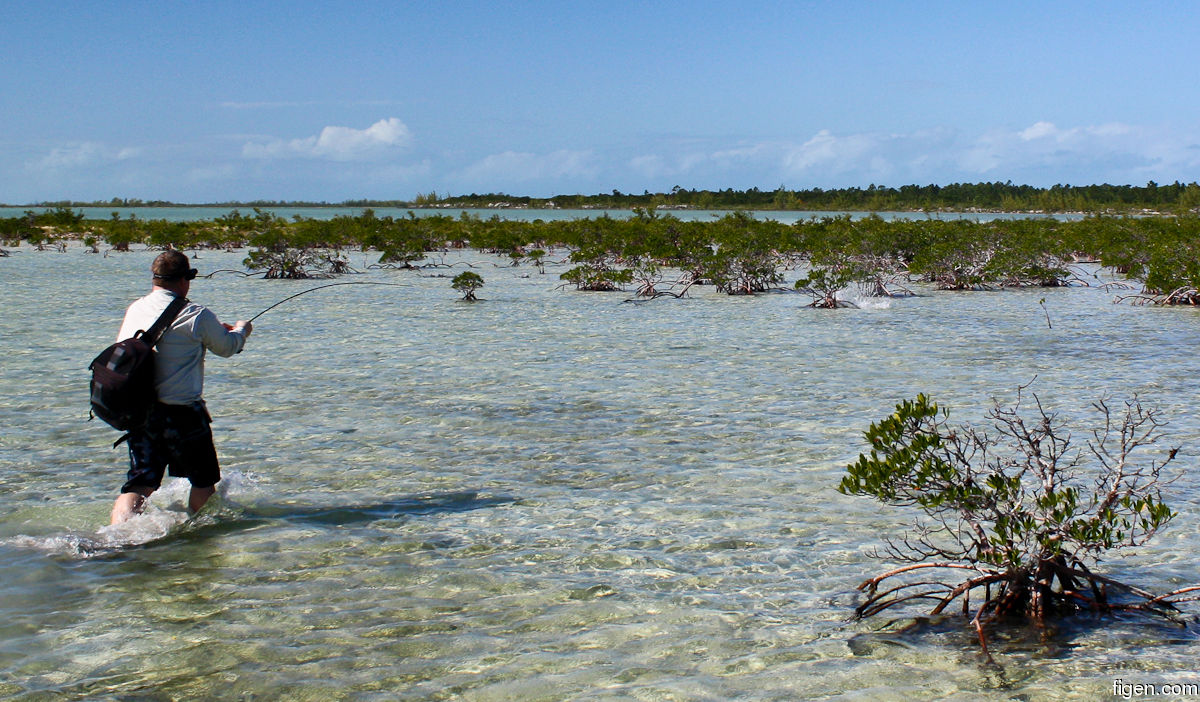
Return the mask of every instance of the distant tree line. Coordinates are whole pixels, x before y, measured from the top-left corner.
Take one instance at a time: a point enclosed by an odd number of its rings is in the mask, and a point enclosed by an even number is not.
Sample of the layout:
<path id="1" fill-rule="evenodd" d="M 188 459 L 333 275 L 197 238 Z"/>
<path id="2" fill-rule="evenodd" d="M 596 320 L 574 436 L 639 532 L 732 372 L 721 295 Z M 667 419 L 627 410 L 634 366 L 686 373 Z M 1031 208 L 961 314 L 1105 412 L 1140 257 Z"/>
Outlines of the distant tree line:
<path id="1" fill-rule="evenodd" d="M 1164 186 L 1152 181 L 1143 186 L 1105 184 L 1080 186 L 1058 184 L 1048 188 L 1014 184 L 1010 181 L 938 185 L 870 186 L 833 189 L 818 188 L 793 190 L 782 187 L 772 190 L 688 189 L 677 186 L 664 193 L 623 193 L 616 189 L 607 194 L 564 194 L 543 198 L 496 193 L 460 195 L 418 194 L 411 200 L 354 199 L 336 203 L 308 201 L 281 201 L 265 200 L 196 204 L 121 198 L 91 202 L 69 201 L 40 202 L 37 207 L 130 207 L 155 206 L 270 207 L 306 207 L 497 208 L 630 209 L 636 207 L 666 209 L 724 209 L 842 211 L 882 212 L 887 211 L 955 211 L 1127 213 L 1149 212 L 1180 213 L 1200 211 L 1200 184 L 1175 182 Z"/>
<path id="2" fill-rule="evenodd" d="M 549 198 L 536 198 L 498 193 L 440 197 L 435 194 L 419 196 L 417 205 L 474 208 L 499 207 L 531 207 L 630 209 L 634 207 L 655 207 L 661 209 L 719 209 L 849 211 L 877 212 L 892 211 L 973 211 L 1123 213 L 1146 211 L 1175 213 L 1193 211 L 1200 207 L 1200 183 L 1160 185 L 1152 181 L 1143 186 L 1101 184 L 1084 186 L 1058 185 L 1048 188 L 997 182 L 939 185 L 871 186 L 834 189 L 805 189 L 693 190 L 677 187 L 666 193 L 630 194 L 615 190 L 608 194 L 586 195 L 559 195 Z"/>

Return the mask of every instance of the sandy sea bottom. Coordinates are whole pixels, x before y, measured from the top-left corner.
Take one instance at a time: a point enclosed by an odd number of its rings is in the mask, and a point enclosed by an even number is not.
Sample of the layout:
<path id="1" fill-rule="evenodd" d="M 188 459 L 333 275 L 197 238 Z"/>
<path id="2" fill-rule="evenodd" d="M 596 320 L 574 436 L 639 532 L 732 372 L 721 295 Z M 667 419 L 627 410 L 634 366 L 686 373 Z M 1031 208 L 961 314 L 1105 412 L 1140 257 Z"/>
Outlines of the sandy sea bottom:
<path id="1" fill-rule="evenodd" d="M 912 515 L 835 491 L 845 465 L 863 449 L 862 430 L 918 391 L 929 393 L 962 421 L 979 421 L 993 396 L 1010 400 L 1025 382 L 1084 437 L 1092 400 L 1138 394 L 1170 419 L 1167 444 L 1182 446 L 1171 503 L 1181 515 L 1153 544 L 1105 565 L 1133 583 L 1159 592 L 1200 580 L 1193 550 L 1200 528 L 1195 464 L 1200 457 L 1200 423 L 1194 414 L 1200 313 L 1112 304 L 1113 292 L 1097 288 L 940 294 L 864 303 L 861 310 L 814 311 L 795 293 L 736 298 L 695 287 L 691 299 L 626 303 L 627 295 L 557 290 L 564 265 L 551 263 L 545 274 L 472 251 L 432 257 L 454 268 L 369 271 L 340 280 L 400 283 L 403 287 L 339 286 L 300 297 L 262 316 L 244 354 L 208 360 L 207 394 L 225 477 L 219 498 L 195 520 L 184 521 L 185 482 L 169 481 L 144 516 L 118 529 L 102 527 L 126 466 L 114 431 L 87 418 L 85 366 L 115 332 L 126 304 L 144 291 L 151 251 L 119 255 L 37 252 L 25 247 L 0 260 L 0 423 L 0 698 L 25 699 L 699 699 L 1094 699 L 1112 696 L 1114 683 L 1196 683 L 1197 630 L 1136 618 L 1073 619 L 1052 630 L 996 633 L 997 666 L 986 665 L 962 619 L 926 619 L 919 607 L 861 623 L 849 619 L 861 579 L 888 566 L 870 556 L 883 535 L 900 533 Z M 220 273 L 195 282 L 191 296 L 233 322 L 320 281 L 267 281 Z M 447 278 L 470 263 L 486 282 L 478 303 L 461 303 Z M 244 253 L 199 252 L 200 272 L 239 268 Z M 351 262 L 363 271 L 375 259 L 360 252 Z"/>

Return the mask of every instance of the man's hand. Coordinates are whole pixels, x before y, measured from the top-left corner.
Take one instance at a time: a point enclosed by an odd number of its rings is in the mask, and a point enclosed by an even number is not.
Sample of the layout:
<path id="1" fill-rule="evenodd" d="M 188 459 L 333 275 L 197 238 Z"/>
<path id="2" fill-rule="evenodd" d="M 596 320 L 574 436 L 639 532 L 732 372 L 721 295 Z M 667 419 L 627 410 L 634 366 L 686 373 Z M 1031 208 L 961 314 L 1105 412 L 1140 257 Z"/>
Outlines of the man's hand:
<path id="1" fill-rule="evenodd" d="M 242 332 L 244 336 L 248 338 L 252 331 L 252 322 L 243 320 L 239 320 L 234 324 L 222 323 L 222 326 L 229 331 L 238 331 Z"/>

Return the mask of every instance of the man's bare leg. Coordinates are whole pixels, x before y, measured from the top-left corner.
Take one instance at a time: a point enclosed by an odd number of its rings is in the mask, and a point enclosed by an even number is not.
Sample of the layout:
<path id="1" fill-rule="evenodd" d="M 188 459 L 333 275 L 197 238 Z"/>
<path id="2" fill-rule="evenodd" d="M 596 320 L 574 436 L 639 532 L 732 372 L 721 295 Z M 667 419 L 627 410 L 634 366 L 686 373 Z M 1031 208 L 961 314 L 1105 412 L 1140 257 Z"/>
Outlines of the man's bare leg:
<path id="1" fill-rule="evenodd" d="M 115 525 L 125 522 L 133 516 L 141 513 L 144 508 L 146 499 L 153 493 L 154 488 L 139 488 L 137 492 L 126 492 L 121 494 L 114 503 L 112 511 L 110 524 Z"/>
<path id="2" fill-rule="evenodd" d="M 194 516 L 216 491 L 215 486 L 211 486 L 203 488 L 198 488 L 193 486 L 190 491 L 189 496 L 189 509 Z"/>

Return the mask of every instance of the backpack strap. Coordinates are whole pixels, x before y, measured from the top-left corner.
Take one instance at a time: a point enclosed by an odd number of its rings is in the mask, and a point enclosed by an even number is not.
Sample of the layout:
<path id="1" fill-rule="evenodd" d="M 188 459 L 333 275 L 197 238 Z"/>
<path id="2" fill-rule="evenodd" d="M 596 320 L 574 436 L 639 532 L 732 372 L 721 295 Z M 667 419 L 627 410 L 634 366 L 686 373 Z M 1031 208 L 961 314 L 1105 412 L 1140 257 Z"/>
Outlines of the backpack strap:
<path id="1" fill-rule="evenodd" d="M 156 345 L 167 328 L 175 319 L 184 307 L 188 304 L 189 300 L 181 296 L 175 296 L 163 312 L 148 330 L 135 334 L 135 338 L 140 338 L 152 348 Z"/>

